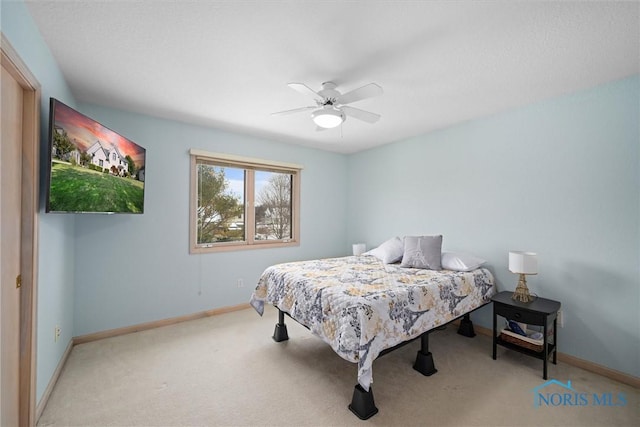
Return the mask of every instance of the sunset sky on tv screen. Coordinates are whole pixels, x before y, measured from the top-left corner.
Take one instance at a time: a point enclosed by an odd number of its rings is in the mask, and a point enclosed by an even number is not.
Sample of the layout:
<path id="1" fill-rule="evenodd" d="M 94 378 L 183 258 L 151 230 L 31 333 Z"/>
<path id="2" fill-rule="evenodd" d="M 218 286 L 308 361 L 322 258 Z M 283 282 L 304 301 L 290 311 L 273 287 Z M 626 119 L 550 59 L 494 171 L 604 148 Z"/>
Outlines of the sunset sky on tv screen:
<path id="1" fill-rule="evenodd" d="M 141 147 L 128 139 L 105 127 L 96 121 L 85 116 L 60 102 L 56 102 L 54 115 L 55 119 L 55 125 L 65 130 L 70 140 L 78 147 L 80 151 L 84 151 L 97 141 L 106 142 L 115 145 L 123 156 L 129 155 L 134 161 L 137 168 L 143 167 L 145 162 L 145 150 Z"/>

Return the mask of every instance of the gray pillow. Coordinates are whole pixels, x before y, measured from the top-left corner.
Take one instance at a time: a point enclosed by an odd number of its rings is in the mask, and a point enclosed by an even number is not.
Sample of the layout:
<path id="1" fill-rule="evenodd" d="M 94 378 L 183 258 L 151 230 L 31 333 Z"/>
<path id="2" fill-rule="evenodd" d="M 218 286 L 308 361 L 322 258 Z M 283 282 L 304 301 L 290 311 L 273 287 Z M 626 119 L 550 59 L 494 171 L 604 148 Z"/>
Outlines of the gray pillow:
<path id="1" fill-rule="evenodd" d="M 433 236 L 405 236 L 404 241 L 404 253 L 400 267 L 406 267 L 437 270 L 442 270 L 441 261 L 442 235 L 437 235 Z"/>

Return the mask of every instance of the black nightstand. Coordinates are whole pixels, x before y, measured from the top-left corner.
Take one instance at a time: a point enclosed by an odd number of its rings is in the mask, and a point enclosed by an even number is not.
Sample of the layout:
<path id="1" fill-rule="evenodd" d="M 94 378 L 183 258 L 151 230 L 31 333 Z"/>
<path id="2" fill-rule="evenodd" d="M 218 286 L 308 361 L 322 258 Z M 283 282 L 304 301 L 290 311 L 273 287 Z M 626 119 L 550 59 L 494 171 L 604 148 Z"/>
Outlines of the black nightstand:
<path id="1" fill-rule="evenodd" d="M 496 360 L 496 352 L 498 344 L 508 348 L 539 359 L 543 359 L 543 379 L 547 380 L 547 363 L 550 355 L 553 354 L 553 364 L 557 364 L 557 314 L 561 306 L 561 302 L 538 297 L 533 302 L 525 303 L 512 299 L 513 292 L 508 291 L 504 291 L 497 294 L 492 298 L 493 304 L 493 359 Z M 497 336 L 497 316 L 501 316 L 507 319 L 543 327 L 543 347 L 541 351 L 532 350 L 504 340 Z M 553 321 L 553 341 L 551 344 L 548 339 L 548 325 L 551 320 Z"/>

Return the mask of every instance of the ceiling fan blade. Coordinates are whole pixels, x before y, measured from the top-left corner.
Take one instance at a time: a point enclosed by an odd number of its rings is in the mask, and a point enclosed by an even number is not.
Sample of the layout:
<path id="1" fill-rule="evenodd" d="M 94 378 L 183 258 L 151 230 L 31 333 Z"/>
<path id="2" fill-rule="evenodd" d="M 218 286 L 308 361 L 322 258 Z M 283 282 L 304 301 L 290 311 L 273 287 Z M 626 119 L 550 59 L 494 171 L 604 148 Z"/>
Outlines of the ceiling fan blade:
<path id="1" fill-rule="evenodd" d="M 286 115 L 315 109 L 319 108 L 316 106 L 309 106 L 305 107 L 302 107 L 294 109 L 277 112 L 271 113 L 271 115 Z"/>
<path id="2" fill-rule="evenodd" d="M 376 96 L 381 95 L 383 92 L 382 88 L 378 85 L 374 83 L 371 83 L 341 95 L 337 99 L 338 104 L 347 104 L 358 101 L 364 99 Z"/>
<path id="3" fill-rule="evenodd" d="M 316 126 L 316 129 L 314 130 L 319 131 L 324 131 L 329 129 L 330 128 L 325 128 L 320 126 Z"/>
<path id="4" fill-rule="evenodd" d="M 321 96 L 316 92 L 309 88 L 309 87 L 302 83 L 288 83 L 289 87 L 304 95 L 307 95 L 312 97 L 315 99 L 322 99 L 322 96 Z"/>
<path id="5" fill-rule="evenodd" d="M 349 116 L 369 123 L 374 123 L 378 121 L 382 117 L 378 114 L 359 109 L 354 107 L 346 106 L 342 106 L 341 108 L 344 113 Z"/>

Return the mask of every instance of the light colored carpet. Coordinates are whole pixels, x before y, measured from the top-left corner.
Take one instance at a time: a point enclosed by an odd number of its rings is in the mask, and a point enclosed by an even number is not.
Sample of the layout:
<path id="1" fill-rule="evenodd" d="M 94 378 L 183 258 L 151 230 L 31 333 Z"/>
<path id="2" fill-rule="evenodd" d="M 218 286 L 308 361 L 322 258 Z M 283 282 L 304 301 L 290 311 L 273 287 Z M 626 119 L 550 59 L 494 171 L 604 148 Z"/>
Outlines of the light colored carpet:
<path id="1" fill-rule="evenodd" d="M 374 364 L 374 396 L 379 413 L 367 421 L 361 421 L 348 410 L 356 380 L 356 365 L 339 358 L 330 347 L 301 326 L 287 318 L 290 341 L 276 344 L 271 338 L 277 318 L 277 310 L 268 307 L 263 318 L 250 309 L 75 346 L 38 424 L 42 426 L 194 426 L 247 425 L 336 426 L 340 425 L 401 426 L 587 426 L 640 425 L 640 394 L 637 389 L 562 363 L 550 365 L 549 377 L 564 382 L 570 380 L 575 391 L 589 396 L 589 404 L 580 406 L 534 406 L 534 388 L 542 385 L 542 361 L 499 347 L 497 361 L 492 360 L 490 338 L 479 335 L 471 339 L 457 335 L 454 326 L 430 334 L 430 346 L 438 373 L 428 378 L 411 369 L 420 345 L 418 340 L 378 359 Z M 620 392 L 626 400 L 626 406 L 593 406 L 590 401 L 593 394 L 612 393 L 614 404 Z M 551 384 L 545 391 L 562 394 L 566 390 Z"/>

